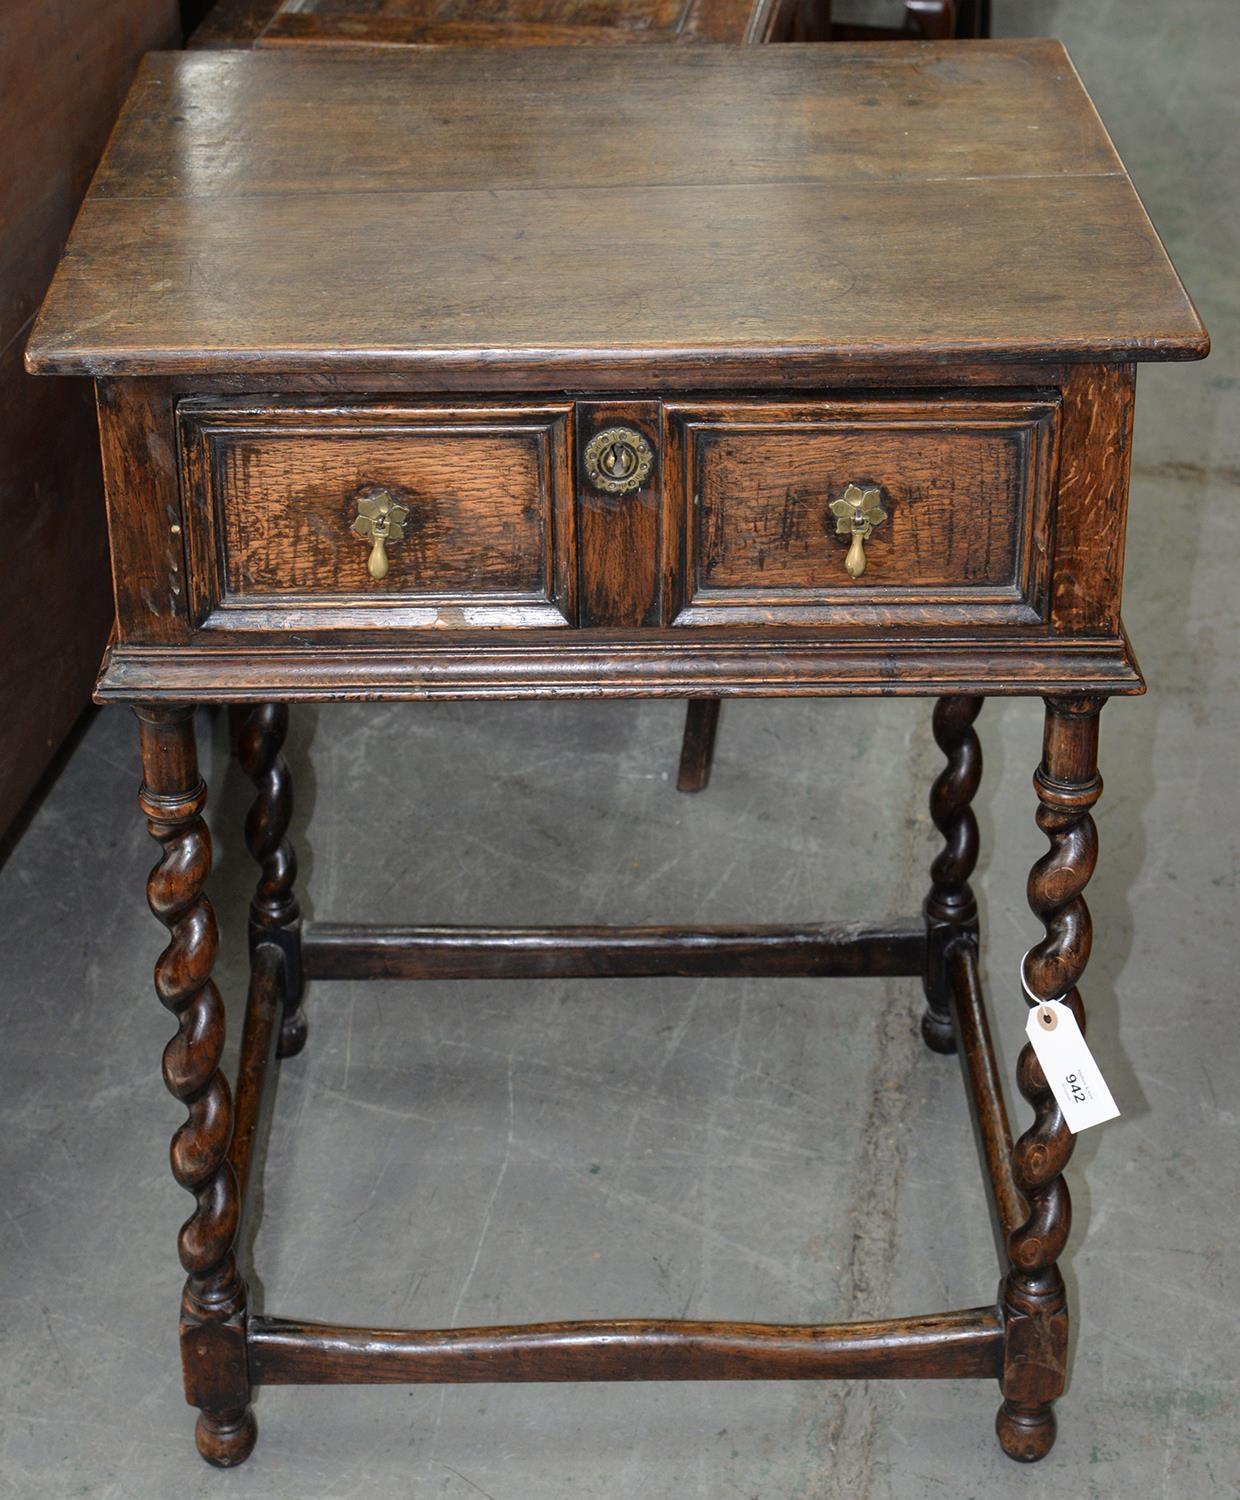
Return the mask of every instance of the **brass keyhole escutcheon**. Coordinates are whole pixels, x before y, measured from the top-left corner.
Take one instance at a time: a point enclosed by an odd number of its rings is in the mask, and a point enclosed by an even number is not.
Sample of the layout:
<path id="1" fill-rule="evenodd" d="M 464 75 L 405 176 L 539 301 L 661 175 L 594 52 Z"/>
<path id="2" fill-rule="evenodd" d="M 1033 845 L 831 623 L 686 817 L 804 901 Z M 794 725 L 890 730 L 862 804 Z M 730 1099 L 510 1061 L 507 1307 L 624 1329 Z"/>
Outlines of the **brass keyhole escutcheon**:
<path id="1" fill-rule="evenodd" d="M 614 481 L 623 481 L 629 479 L 636 472 L 638 460 L 634 448 L 627 443 L 615 442 L 606 447 L 600 455 L 598 467 L 606 476 Z"/>
<path id="2" fill-rule="evenodd" d="M 640 488 L 649 476 L 653 465 L 653 450 L 642 434 L 630 428 L 616 427 L 599 432 L 588 443 L 584 455 L 586 471 L 591 483 L 599 490 L 614 494 L 624 494 Z"/>
<path id="3" fill-rule="evenodd" d="M 850 536 L 850 544 L 845 560 L 845 568 L 850 578 L 857 579 L 864 573 L 867 565 L 864 543 L 874 528 L 887 519 L 887 512 L 882 508 L 880 491 L 876 488 L 862 488 L 850 482 L 841 498 L 832 502 L 830 508 L 836 519 L 836 534 Z"/>
<path id="4" fill-rule="evenodd" d="M 403 539 L 404 526 L 409 514 L 408 507 L 395 500 L 387 489 L 375 486 L 357 499 L 357 515 L 350 528 L 356 533 L 373 541 L 367 565 L 370 576 L 377 582 L 386 577 L 389 571 L 388 544 Z"/>

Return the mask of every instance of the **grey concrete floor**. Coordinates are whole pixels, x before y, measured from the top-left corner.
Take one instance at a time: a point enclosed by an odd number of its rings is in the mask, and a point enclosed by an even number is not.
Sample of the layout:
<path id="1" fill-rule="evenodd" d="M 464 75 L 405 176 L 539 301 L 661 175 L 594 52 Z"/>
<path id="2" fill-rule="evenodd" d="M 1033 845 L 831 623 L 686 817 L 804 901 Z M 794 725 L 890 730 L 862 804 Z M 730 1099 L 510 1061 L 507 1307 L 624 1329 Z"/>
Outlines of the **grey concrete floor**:
<path id="1" fill-rule="evenodd" d="M 217 1474 L 196 1458 L 176 1367 L 174 1231 L 188 1204 L 167 1173 L 166 1141 L 180 1114 L 157 1078 L 168 1023 L 149 987 L 161 936 L 141 897 L 152 850 L 136 814 L 132 724 L 122 711 L 101 714 L 0 875 L 0 1496 L 191 1497 L 710 1497 L 882 1500 L 1039 1494 L 1201 1497 L 1240 1496 L 1240 1413 L 1237 1408 L 1237 830 L 1240 306 L 1237 301 L 1240 9 L 1232 0 L 997 1 L 998 30 L 1064 37 L 1216 338 L 1208 364 L 1141 372 L 1126 613 L 1153 691 L 1105 711 L 1096 944 L 1084 989 L 1095 1047 L 1125 1114 L 1081 1138 L 1070 1173 L 1078 1218 L 1066 1264 L 1077 1311 L 1074 1367 L 1056 1450 L 1032 1473 L 1003 1459 L 990 1432 L 997 1391 L 982 1383 L 526 1387 L 262 1392 L 258 1451 L 242 1470 Z M 314 987 L 308 1051 L 282 1068 L 254 1253 L 258 1302 L 283 1315 L 416 1325 L 644 1314 L 811 1320 L 970 1305 L 993 1296 L 996 1271 L 956 1064 L 920 1047 L 915 983 L 644 982 Z M 690 800 L 671 787 L 680 710 L 669 704 L 346 707 L 300 711 L 291 741 L 307 902 L 318 916 L 383 920 L 770 920 L 915 912 L 934 842 L 923 801 L 937 764 L 925 704 L 731 704 L 711 790 Z M 1024 904 L 1024 873 L 1040 851 L 1028 778 L 1038 755 L 1039 705 L 993 702 L 983 714 L 986 968 L 1006 1075 L 1022 1036 L 1017 960 L 1040 930 Z M 221 723 L 202 723 L 225 947 L 219 972 L 236 1035 L 244 983 L 244 911 L 251 874 L 238 831 L 248 791 L 224 754 Z"/>

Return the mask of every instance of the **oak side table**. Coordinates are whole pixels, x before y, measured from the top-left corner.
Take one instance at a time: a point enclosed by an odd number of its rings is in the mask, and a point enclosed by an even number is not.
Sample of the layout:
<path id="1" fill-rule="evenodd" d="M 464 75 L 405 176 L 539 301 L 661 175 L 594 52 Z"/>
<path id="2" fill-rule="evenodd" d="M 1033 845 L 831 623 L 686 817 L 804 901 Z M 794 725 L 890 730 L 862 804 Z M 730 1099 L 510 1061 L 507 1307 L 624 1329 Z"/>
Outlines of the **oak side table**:
<path id="1" fill-rule="evenodd" d="M 1032 1461 L 1049 1450 L 1066 1365 L 1067 1311 L 1058 1261 L 1068 1234 L 1070 1133 L 1028 1047 L 1017 1078 L 1035 1119 L 1012 1147 L 980 986 L 973 872 L 980 754 L 972 724 L 987 694 L 1039 694 L 1047 703 L 1036 816 L 1050 843 L 1028 883 L 1045 934 L 1024 964 L 1030 995 L 1071 1005 L 1089 952 L 1099 713 L 1107 697 L 1144 688 L 1119 615 L 1135 362 L 1203 357 L 1209 342 L 1063 49 L 1052 41 L 832 47 L 457 51 L 329 56 L 287 51 L 153 55 L 140 72 L 32 337 L 29 368 L 97 380 L 118 617 L 97 697 L 135 706 L 143 761 L 141 807 L 162 850 L 147 896 L 171 937 L 156 966 L 156 990 L 179 1024 L 164 1056 L 164 1080 L 189 1113 L 172 1141 L 172 1171 L 197 1202 L 181 1233 L 183 1370 L 203 1456 L 227 1466 L 253 1447 L 252 1388 L 269 1383 L 978 1377 L 1001 1383 L 998 1437 L 1011 1457 Z M 303 980 L 607 975 L 865 975 L 921 976 L 929 1047 L 959 1053 L 999 1241 L 1001 1289 L 977 1307 L 830 1327 L 644 1320 L 408 1332 L 289 1321 L 252 1308 L 234 1250 L 271 1061 L 304 1045 Z M 855 694 L 931 695 L 945 766 L 930 796 L 942 842 L 921 918 L 878 925 L 712 928 L 368 928 L 301 922 L 294 888 L 289 778 L 279 752 L 290 700 Z M 219 1071 L 225 1014 L 210 975 L 217 946 L 191 711 L 201 701 L 248 705 L 239 754 L 258 788 L 246 837 L 261 870 L 251 920 L 252 973 L 235 1094 Z"/>

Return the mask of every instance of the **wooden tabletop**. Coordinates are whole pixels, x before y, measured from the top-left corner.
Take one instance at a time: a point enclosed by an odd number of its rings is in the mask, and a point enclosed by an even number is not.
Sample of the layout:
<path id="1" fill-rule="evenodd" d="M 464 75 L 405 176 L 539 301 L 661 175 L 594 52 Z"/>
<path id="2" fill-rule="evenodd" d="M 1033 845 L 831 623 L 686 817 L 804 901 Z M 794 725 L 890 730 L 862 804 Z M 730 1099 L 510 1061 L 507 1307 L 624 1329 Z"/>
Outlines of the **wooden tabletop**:
<path id="1" fill-rule="evenodd" d="M 455 50 L 327 55 L 295 51 L 153 54 L 142 67 L 30 341 L 31 370 L 102 374 L 403 372 L 480 389 L 504 389 L 515 366 L 584 388 L 626 383 L 626 373 L 660 361 L 718 375 L 853 361 L 1195 358 L 1208 350 L 1205 332 L 1065 52 L 1056 41 L 750 47 Z"/>

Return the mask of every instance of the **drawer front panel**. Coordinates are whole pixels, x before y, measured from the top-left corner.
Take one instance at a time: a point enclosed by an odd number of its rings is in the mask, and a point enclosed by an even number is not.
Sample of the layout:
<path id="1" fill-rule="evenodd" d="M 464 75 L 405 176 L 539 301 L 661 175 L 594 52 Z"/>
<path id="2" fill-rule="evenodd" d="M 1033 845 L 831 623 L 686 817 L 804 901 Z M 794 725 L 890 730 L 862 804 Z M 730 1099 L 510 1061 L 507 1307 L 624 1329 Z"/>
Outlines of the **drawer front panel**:
<path id="1" fill-rule="evenodd" d="M 227 407 L 187 400 L 180 408 L 182 454 L 186 473 L 191 564 L 198 624 L 252 628 L 267 623 L 276 609 L 284 628 L 357 627 L 371 624 L 457 628 L 565 625 L 574 619 L 575 554 L 570 453 L 572 406 L 487 409 L 309 406 Z M 376 542 L 376 516 L 382 517 L 382 546 Z"/>
<path id="2" fill-rule="evenodd" d="M 1037 624 L 1045 620 L 1058 400 L 952 399 L 794 405 L 738 404 L 670 409 L 668 437 L 679 499 L 679 598 L 673 601 L 674 624 L 770 623 Z M 854 546 L 851 503 L 872 523 Z"/>

